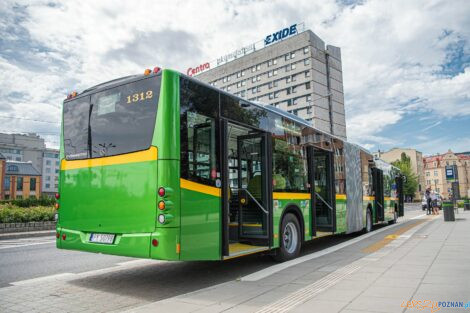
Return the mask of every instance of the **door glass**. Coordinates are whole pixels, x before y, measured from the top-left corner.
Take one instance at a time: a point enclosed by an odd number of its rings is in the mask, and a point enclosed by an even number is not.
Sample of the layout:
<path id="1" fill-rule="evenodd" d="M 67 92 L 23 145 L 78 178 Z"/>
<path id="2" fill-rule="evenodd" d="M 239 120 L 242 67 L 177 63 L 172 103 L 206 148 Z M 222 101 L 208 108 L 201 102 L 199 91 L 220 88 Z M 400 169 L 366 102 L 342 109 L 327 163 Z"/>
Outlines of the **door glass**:
<path id="1" fill-rule="evenodd" d="M 325 226 L 332 225 L 331 192 L 330 173 L 329 169 L 330 165 L 329 162 L 328 153 L 326 152 L 315 150 L 314 155 L 314 177 L 316 200 L 316 215 L 317 219 L 316 222 L 318 226 Z"/>
<path id="2" fill-rule="evenodd" d="M 238 149 L 238 153 L 240 165 L 239 174 L 239 186 L 241 222 L 240 227 L 240 236 L 267 236 L 267 227 L 266 200 L 263 181 L 265 180 L 265 174 L 262 168 L 262 163 L 265 159 L 263 148 L 263 138 L 258 136 L 257 137 L 239 138 Z"/>

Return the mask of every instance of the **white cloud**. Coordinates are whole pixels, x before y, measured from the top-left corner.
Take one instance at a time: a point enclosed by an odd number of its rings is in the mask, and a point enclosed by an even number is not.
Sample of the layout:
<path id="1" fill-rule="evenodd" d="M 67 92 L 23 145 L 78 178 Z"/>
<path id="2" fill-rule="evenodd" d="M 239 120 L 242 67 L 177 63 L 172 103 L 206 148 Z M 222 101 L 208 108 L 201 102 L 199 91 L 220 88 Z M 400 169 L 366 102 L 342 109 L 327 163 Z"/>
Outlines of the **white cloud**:
<path id="1" fill-rule="evenodd" d="M 0 52 L 0 97 L 8 100 L 0 105 L 1 113 L 23 116 L 35 116 L 45 120 L 59 120 L 61 102 L 67 92 L 83 89 L 100 82 L 122 76 L 141 72 L 144 68 L 156 65 L 184 71 L 188 67 L 213 59 L 236 48 L 261 39 L 264 35 L 294 22 L 305 21 L 307 26 L 328 43 L 342 47 L 343 69 L 349 139 L 372 147 L 378 143 L 396 144 L 396 140 L 376 135 L 389 126 L 396 124 L 409 112 L 420 111 L 449 118 L 457 116 L 470 116 L 470 67 L 452 76 L 438 75 L 442 65 L 448 62 L 448 46 L 459 41 L 465 41 L 464 52 L 468 54 L 470 38 L 470 6 L 467 1 L 387 1 L 371 0 L 355 6 L 343 6 L 332 0 L 314 2 L 309 0 L 287 1 L 141 1 L 84 1 L 72 0 L 53 3 L 41 0 L 24 2 L 20 5 L 11 0 L 0 3 L 0 35 L 3 40 Z M 17 122 L 0 127 L 45 131 L 46 124 Z"/>

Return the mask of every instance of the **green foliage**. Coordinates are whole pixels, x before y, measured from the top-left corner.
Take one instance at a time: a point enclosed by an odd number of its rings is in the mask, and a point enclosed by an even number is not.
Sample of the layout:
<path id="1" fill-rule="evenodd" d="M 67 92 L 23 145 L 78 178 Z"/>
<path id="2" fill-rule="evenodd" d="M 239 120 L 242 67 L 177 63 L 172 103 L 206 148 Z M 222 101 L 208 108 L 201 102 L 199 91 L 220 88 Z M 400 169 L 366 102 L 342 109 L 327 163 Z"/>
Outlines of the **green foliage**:
<path id="1" fill-rule="evenodd" d="M 53 221 L 56 211 L 54 207 L 50 206 L 21 207 L 10 204 L 0 204 L 0 223 L 13 223 L 28 222 L 49 221 Z"/>
<path id="2" fill-rule="evenodd" d="M 5 200 L 0 202 L 0 206 L 2 204 L 8 204 L 19 207 L 26 208 L 40 206 L 53 206 L 55 202 L 55 199 L 46 197 L 42 197 L 38 199 L 31 197 L 33 198 L 19 199 Z"/>
<path id="3" fill-rule="evenodd" d="M 406 181 L 404 184 L 404 194 L 407 196 L 414 196 L 415 193 L 418 187 L 418 180 L 417 175 L 414 174 L 412 170 L 410 157 L 409 157 L 404 153 L 401 154 L 401 159 L 396 161 L 392 162 L 392 164 L 400 169 L 402 175 L 406 176 Z"/>

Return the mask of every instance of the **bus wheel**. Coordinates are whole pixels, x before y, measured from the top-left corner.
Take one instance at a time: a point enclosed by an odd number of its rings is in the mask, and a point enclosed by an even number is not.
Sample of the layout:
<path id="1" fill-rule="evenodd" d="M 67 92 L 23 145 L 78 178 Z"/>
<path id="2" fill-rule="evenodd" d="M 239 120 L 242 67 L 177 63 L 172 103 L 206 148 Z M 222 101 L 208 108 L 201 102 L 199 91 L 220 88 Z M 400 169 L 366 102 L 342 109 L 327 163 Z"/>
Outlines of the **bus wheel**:
<path id="1" fill-rule="evenodd" d="M 280 247 L 277 252 L 275 256 L 275 260 L 280 262 L 288 260 L 294 258 L 299 254 L 301 246 L 301 235 L 299 223 L 295 215 L 289 213 L 284 216 L 282 221 L 281 228 L 281 234 Z"/>
<path id="2" fill-rule="evenodd" d="M 367 210 L 366 219 L 366 225 L 365 232 L 368 233 L 372 231 L 372 215 L 370 209 Z"/>

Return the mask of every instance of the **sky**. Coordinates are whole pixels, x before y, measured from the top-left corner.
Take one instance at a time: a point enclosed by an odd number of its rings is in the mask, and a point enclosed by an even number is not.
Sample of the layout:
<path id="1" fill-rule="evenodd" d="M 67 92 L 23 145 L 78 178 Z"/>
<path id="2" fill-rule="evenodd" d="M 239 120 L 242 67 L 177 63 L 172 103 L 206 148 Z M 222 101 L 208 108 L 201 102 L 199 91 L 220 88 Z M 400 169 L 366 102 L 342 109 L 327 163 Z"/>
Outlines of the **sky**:
<path id="1" fill-rule="evenodd" d="M 144 69 L 156 66 L 183 71 L 262 39 L 267 35 L 292 24 L 302 22 L 328 44 L 340 47 L 342 53 L 347 132 L 348 140 L 361 145 L 372 151 L 401 147 L 415 148 L 426 155 L 446 152 L 449 148 L 456 152 L 470 151 L 470 1 L 407 0 L 379 1 L 330 0 L 262 1 L 236 0 L 218 1 L 120 1 L 116 0 L 84 1 L 21 1 L 1 0 L 0 6 L 0 132 L 35 132 L 45 138 L 48 146 L 58 147 L 60 123 L 61 103 L 69 92 L 83 90 L 98 83 L 124 76 L 143 73 Z"/>

